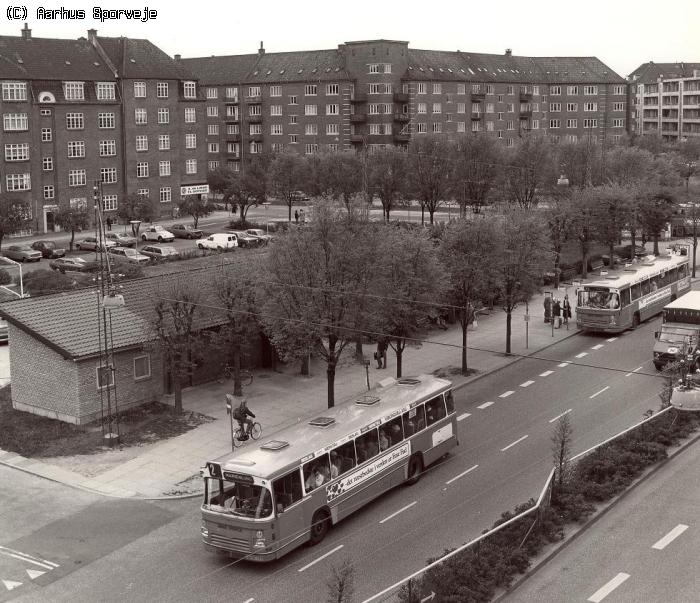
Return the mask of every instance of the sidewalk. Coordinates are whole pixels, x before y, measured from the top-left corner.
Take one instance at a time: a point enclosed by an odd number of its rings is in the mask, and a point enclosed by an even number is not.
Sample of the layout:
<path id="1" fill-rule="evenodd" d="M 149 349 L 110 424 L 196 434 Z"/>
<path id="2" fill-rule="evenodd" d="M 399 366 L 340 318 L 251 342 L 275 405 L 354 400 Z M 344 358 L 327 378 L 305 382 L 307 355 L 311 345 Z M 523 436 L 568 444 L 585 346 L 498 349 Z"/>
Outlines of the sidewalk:
<path id="1" fill-rule="evenodd" d="M 146 447 L 134 458 L 91 478 L 49 463 L 26 458 L 0 450 L 0 463 L 65 484 L 117 497 L 157 498 L 198 495 L 201 490 L 200 469 L 206 461 L 231 453 L 230 422 L 225 410 L 224 395 L 230 391 L 232 383 L 214 383 L 186 389 L 183 393 L 183 407 L 217 419 L 179 436 Z M 577 333 L 575 323 L 554 330 L 543 319 L 543 295 L 539 294 L 530 301 L 528 348 L 525 348 L 525 306 L 516 308 L 512 317 L 511 356 L 504 356 L 506 314 L 498 307 L 490 314 L 479 316 L 477 328 L 470 326 L 468 333 L 468 366 L 478 372 L 466 378 L 458 374 L 461 363 L 461 330 L 457 324 L 444 331 L 430 331 L 420 348 L 406 348 L 403 357 L 403 376 L 439 371 L 449 377 L 458 388 Z M 312 364 L 311 377 L 300 376 L 298 364 L 284 368 L 283 372 L 256 371 L 253 384 L 244 391 L 267 437 L 284 427 L 322 412 L 327 406 L 325 365 L 317 361 Z M 345 349 L 335 380 L 336 402 L 366 391 L 366 372 L 364 366 L 351 362 L 354 351 L 354 346 Z M 373 387 L 382 379 L 395 376 L 396 359 L 390 348 L 388 355 L 388 370 L 377 370 L 373 362 L 370 369 L 370 383 Z M 365 347 L 365 356 L 371 358 L 375 345 Z M 97 464 L 101 455 L 91 455 Z M 570 298 L 574 290 L 569 286 Z M 562 286 L 559 297 L 565 292 Z"/>

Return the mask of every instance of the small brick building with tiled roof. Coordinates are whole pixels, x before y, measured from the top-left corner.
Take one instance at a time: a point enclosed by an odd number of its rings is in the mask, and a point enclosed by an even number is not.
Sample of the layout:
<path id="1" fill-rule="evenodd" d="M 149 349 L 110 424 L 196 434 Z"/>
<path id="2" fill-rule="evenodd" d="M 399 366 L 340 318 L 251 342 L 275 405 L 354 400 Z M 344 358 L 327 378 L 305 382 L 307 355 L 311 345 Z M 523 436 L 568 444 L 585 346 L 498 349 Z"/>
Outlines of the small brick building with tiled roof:
<path id="1" fill-rule="evenodd" d="M 100 387 L 98 372 L 101 359 L 104 328 L 99 310 L 99 292 L 96 287 L 20 300 L 0 304 L 0 315 L 8 322 L 10 349 L 10 366 L 13 408 L 77 424 L 86 424 L 99 418 L 104 410 L 106 390 Z M 225 265 L 123 282 L 119 290 L 125 301 L 124 306 L 112 309 L 110 326 L 114 363 L 114 377 L 110 392 L 119 410 L 160 399 L 171 390 L 170 379 L 159 353 L 153 328 L 155 299 L 170 298 L 179 286 L 192 287 L 201 293 L 203 305 L 196 315 L 194 329 L 199 332 L 214 329 L 226 322 L 225 311 L 217 309 L 221 304 L 215 293 L 214 280 L 224 274 L 236 274 L 236 265 Z M 209 381 L 220 373 L 221 355 L 204 360 L 182 383 L 183 387 Z M 251 363 L 260 364 L 262 338 L 251 345 Z"/>

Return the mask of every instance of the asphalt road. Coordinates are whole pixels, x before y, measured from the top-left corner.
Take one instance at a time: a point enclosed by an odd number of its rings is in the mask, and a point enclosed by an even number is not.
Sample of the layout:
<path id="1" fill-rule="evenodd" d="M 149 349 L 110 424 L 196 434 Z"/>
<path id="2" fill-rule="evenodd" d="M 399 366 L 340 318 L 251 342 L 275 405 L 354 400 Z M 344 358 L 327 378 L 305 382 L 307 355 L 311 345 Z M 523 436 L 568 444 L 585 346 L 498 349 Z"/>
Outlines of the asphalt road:
<path id="1" fill-rule="evenodd" d="M 360 601 L 423 566 L 428 558 L 475 537 L 513 506 L 537 496 L 552 465 L 551 436 L 557 415 L 568 412 L 574 432 L 574 453 L 579 452 L 639 421 L 646 409 L 658 407 L 660 382 L 650 360 L 656 319 L 616 338 L 580 335 L 556 344 L 539 357 L 523 360 L 458 391 L 456 402 L 460 419 L 460 445 L 444 462 L 431 468 L 415 486 L 397 488 L 335 527 L 320 547 L 304 547 L 270 565 L 237 564 L 203 551 L 199 536 L 199 500 L 172 502 L 165 512 L 161 506 L 130 501 L 112 501 L 100 510 L 111 518 L 100 524 L 92 506 L 80 509 L 64 522 L 88 543 L 94 540 L 95 551 L 89 556 L 71 540 L 55 542 L 56 531 L 41 530 L 23 536 L 19 543 L 3 538 L 0 544 L 14 548 L 21 546 L 36 556 L 65 555 L 64 565 L 76 554 L 90 563 L 45 585 L 40 593 L 15 589 L 21 600 L 82 601 L 317 601 L 325 597 L 330 568 L 347 558 L 354 562 L 356 597 Z M 21 507 L 11 513 L 21 515 Z"/>

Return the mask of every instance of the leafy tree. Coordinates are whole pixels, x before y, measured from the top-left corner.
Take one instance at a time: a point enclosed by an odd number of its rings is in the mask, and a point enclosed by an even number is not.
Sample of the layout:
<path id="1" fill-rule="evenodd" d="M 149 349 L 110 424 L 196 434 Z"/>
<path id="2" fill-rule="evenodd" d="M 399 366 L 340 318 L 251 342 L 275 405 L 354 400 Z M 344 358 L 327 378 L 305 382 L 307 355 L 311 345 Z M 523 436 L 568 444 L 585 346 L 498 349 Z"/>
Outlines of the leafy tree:
<path id="1" fill-rule="evenodd" d="M 8 271 L 2 268 L 0 268 L 0 285 L 7 285 L 11 283 L 12 282 L 12 278 Z"/>
<path id="2" fill-rule="evenodd" d="M 671 218 L 676 200 L 676 193 L 670 189 L 658 188 L 647 193 L 644 197 L 640 206 L 640 220 L 647 233 L 650 235 L 653 241 L 653 253 L 657 255 L 659 254 L 658 242 L 662 231 Z"/>
<path id="3" fill-rule="evenodd" d="M 364 165 L 359 156 L 353 152 L 336 152 L 325 155 L 326 169 L 325 177 L 328 184 L 328 190 L 333 198 L 342 201 L 348 214 L 352 213 L 357 195 L 364 190 Z"/>
<path id="4" fill-rule="evenodd" d="M 334 382 L 337 363 L 345 347 L 350 343 L 367 320 L 358 309 L 364 307 L 364 300 L 376 261 L 376 246 L 374 230 L 351 218 L 342 217 L 332 208 L 322 205 L 317 208 L 314 219 L 309 228 L 292 231 L 278 239 L 267 257 L 269 272 L 274 283 L 266 287 L 265 328 L 270 338 L 283 355 L 289 353 L 289 346 L 298 353 L 299 349 L 309 346 L 327 363 L 328 408 L 334 406 Z"/>
<path id="5" fill-rule="evenodd" d="M 183 281 L 178 281 L 164 287 L 155 300 L 154 314 L 151 319 L 151 327 L 153 331 L 156 345 L 172 380 L 176 413 L 182 414 L 182 379 L 190 376 L 194 370 L 201 347 L 200 335 L 195 331 L 195 323 L 200 313 L 201 291 Z"/>
<path id="6" fill-rule="evenodd" d="M 654 158 L 652 154 L 648 151 L 637 147 L 630 147 L 616 146 L 609 150 L 606 154 L 605 170 L 606 182 L 628 187 L 637 185 L 648 180 L 650 175 L 653 170 Z"/>
<path id="7" fill-rule="evenodd" d="M 472 133 L 459 136 L 454 147 L 456 168 L 453 172 L 453 181 L 452 186 L 454 194 L 460 205 L 460 216 L 465 217 L 467 205 L 471 206 L 473 213 L 480 213 L 487 204 L 489 196 L 499 177 L 503 154 L 497 141 L 489 135 Z"/>
<path id="8" fill-rule="evenodd" d="M 461 370 L 464 375 L 468 375 L 467 352 L 467 330 L 482 300 L 487 297 L 493 277 L 493 272 L 498 226 L 492 218 L 481 218 L 471 221 L 458 221 L 447 226 L 439 248 L 439 256 L 447 275 L 447 284 L 446 299 L 450 304 L 459 308 L 459 318 L 462 331 L 462 353 Z"/>
<path id="9" fill-rule="evenodd" d="M 181 215 L 184 214 L 190 215 L 193 219 L 195 228 L 197 228 L 198 224 L 200 218 L 208 215 L 213 211 L 213 207 L 211 203 L 197 195 L 188 195 L 181 200 L 178 205 Z"/>
<path id="10" fill-rule="evenodd" d="M 132 221 L 139 220 L 142 222 L 151 222 L 155 215 L 155 208 L 150 198 L 146 196 L 132 193 L 127 196 L 119 205 L 117 211 L 117 216 L 121 219 L 128 223 Z M 134 236 L 137 236 L 136 226 L 132 223 L 132 231 Z"/>
<path id="11" fill-rule="evenodd" d="M 416 233 L 390 227 L 383 227 L 377 230 L 381 239 L 380 258 L 375 290 L 378 299 L 369 298 L 368 303 L 377 307 L 375 330 L 389 337 L 389 342 L 396 355 L 396 378 L 402 377 L 402 355 L 406 346 L 421 332 L 438 313 L 438 309 L 433 302 L 441 297 L 446 285 L 438 260 L 435 246 L 425 233 Z"/>
<path id="12" fill-rule="evenodd" d="M 546 188 L 547 184 L 556 180 L 556 170 L 554 166 L 552 149 L 550 143 L 544 136 L 530 134 L 521 139 L 520 143 L 506 154 L 506 165 L 504 172 L 505 191 L 509 201 L 522 209 L 531 209 L 538 204 L 538 194 Z"/>
<path id="13" fill-rule="evenodd" d="M 406 153 L 395 148 L 390 147 L 371 156 L 371 162 L 368 168 L 369 172 L 368 177 L 371 194 L 377 196 L 382 204 L 384 219 L 388 222 L 390 218 L 390 214 L 396 203 L 404 195 L 408 173 L 408 157 Z"/>
<path id="14" fill-rule="evenodd" d="M 493 261 L 496 267 L 496 285 L 506 317 L 506 355 L 511 353 L 512 313 L 519 303 L 528 300 L 540 286 L 542 275 L 551 261 L 551 252 L 546 230 L 539 217 L 526 210 L 511 210 L 505 212 L 502 221 L 502 227 L 498 232 L 498 246 Z"/>
<path id="15" fill-rule="evenodd" d="M 264 202 L 267 194 L 267 176 L 266 172 L 268 164 L 268 157 L 258 157 L 245 164 L 240 172 L 233 172 L 230 190 L 233 199 L 237 205 L 240 213 L 242 227 L 244 228 L 247 214 L 250 208 Z"/>
<path id="16" fill-rule="evenodd" d="M 593 224 L 595 217 L 595 198 L 590 188 L 572 191 L 571 198 L 572 215 L 571 226 L 571 232 L 573 237 L 577 240 L 581 252 L 582 262 L 582 274 L 583 278 L 587 277 L 588 256 L 591 244 L 595 241 L 596 234 Z"/>
<path id="17" fill-rule="evenodd" d="M 227 208 L 229 203 L 231 202 L 232 192 L 231 187 L 235 172 L 229 168 L 223 167 L 219 167 L 207 173 L 207 181 L 211 191 L 217 194 L 222 194 L 225 208 Z"/>
<path id="18" fill-rule="evenodd" d="M 629 221 L 630 208 L 633 202 L 633 198 L 629 189 L 618 186 L 607 185 L 591 189 L 595 206 L 593 210 L 593 227 L 596 239 L 600 242 L 608 246 L 611 265 L 615 246 L 620 238 L 622 229 Z"/>
<path id="19" fill-rule="evenodd" d="M 409 149 L 410 189 L 413 195 L 421 201 L 422 214 L 427 208 L 429 215 L 430 223 L 434 224 L 434 213 L 447 198 L 450 187 L 450 178 L 453 157 L 450 144 L 443 137 L 431 135 L 417 138 L 411 142 Z"/>
<path id="20" fill-rule="evenodd" d="M 558 289 L 560 276 L 560 267 L 561 253 L 565 242 L 571 234 L 574 217 L 574 211 L 571 203 L 571 199 L 568 191 L 556 191 L 550 199 L 549 206 L 545 209 L 544 213 L 547 223 L 553 256 L 554 264 L 554 287 Z"/>
<path id="21" fill-rule="evenodd" d="M 560 172 L 566 176 L 572 187 L 582 188 L 597 183 L 597 179 L 600 175 L 600 150 L 597 144 L 586 139 L 572 143 L 561 143 L 556 150 L 556 159 L 560 167 Z"/>
<path id="22" fill-rule="evenodd" d="M 1 248 L 3 239 L 7 235 L 29 227 L 31 224 L 31 210 L 29 205 L 23 201 L 13 198 L 7 194 L 0 194 L 0 250 Z"/>
<path id="23" fill-rule="evenodd" d="M 55 217 L 55 222 L 65 231 L 70 231 L 71 235 L 69 246 L 69 250 L 73 252 L 75 232 L 87 229 L 90 222 L 88 210 L 85 206 L 77 206 L 75 207 L 61 207 Z"/>
<path id="24" fill-rule="evenodd" d="M 270 164 L 269 175 L 270 185 L 272 190 L 277 197 L 284 199 L 288 209 L 288 219 L 291 223 L 292 217 L 292 210 L 294 203 L 298 198 L 298 192 L 304 185 L 306 162 L 298 153 L 291 151 L 283 151 L 285 152 L 276 153 Z"/>

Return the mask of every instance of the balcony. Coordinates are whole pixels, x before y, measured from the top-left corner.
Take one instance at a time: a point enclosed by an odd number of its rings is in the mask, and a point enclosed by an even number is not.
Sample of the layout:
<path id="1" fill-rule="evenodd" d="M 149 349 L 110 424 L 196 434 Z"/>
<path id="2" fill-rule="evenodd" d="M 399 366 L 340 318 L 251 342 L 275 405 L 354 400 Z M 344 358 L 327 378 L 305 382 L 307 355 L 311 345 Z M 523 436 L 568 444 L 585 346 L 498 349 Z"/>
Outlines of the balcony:
<path id="1" fill-rule="evenodd" d="M 533 94 L 528 92 L 522 92 L 522 90 L 519 94 L 520 102 L 531 102 L 533 97 Z"/>
<path id="2" fill-rule="evenodd" d="M 236 151 L 227 151 L 227 159 L 239 159 L 240 157 L 240 152 Z"/>
<path id="3" fill-rule="evenodd" d="M 261 95 L 256 95 L 252 96 L 246 96 L 244 101 L 248 104 L 261 104 L 262 100 L 262 99 Z"/>
<path id="4" fill-rule="evenodd" d="M 237 134 L 228 134 L 225 139 L 229 142 L 240 142 L 241 138 L 241 134 L 239 133 Z"/>
<path id="5" fill-rule="evenodd" d="M 365 113 L 358 113 L 350 115 L 350 119 L 351 123 L 362 123 L 366 122 L 367 118 L 367 114 Z"/>
<path id="6" fill-rule="evenodd" d="M 228 115 L 224 117 L 224 122 L 227 123 L 238 123 L 240 120 L 239 115 L 228 116 Z"/>
<path id="7" fill-rule="evenodd" d="M 249 137 L 250 142 L 262 142 L 263 140 L 263 134 L 250 134 Z"/>
<path id="8" fill-rule="evenodd" d="M 471 120 L 475 121 L 480 120 L 481 120 L 484 114 L 480 112 L 472 112 L 471 115 Z"/>
<path id="9" fill-rule="evenodd" d="M 365 140 L 364 136 L 356 134 L 350 136 L 350 141 L 351 143 L 358 144 L 358 143 L 363 144 Z"/>
<path id="10" fill-rule="evenodd" d="M 367 101 L 367 94 L 365 93 L 356 93 L 351 97 L 350 102 L 353 103 L 366 103 Z"/>
<path id="11" fill-rule="evenodd" d="M 485 99 L 486 93 L 485 91 L 481 91 L 476 92 L 472 91 L 471 94 L 471 98 L 473 102 L 480 102 Z"/>
<path id="12" fill-rule="evenodd" d="M 230 105 L 239 104 L 239 100 L 238 97 L 235 97 L 231 98 L 227 98 L 223 101 L 226 105 Z"/>
<path id="13" fill-rule="evenodd" d="M 528 118 L 532 117 L 532 109 L 524 109 L 520 111 L 520 119 L 528 119 Z"/>
<path id="14" fill-rule="evenodd" d="M 409 97 L 408 93 L 399 92 L 395 92 L 393 95 L 393 101 L 397 103 L 408 103 L 409 101 Z"/>
<path id="15" fill-rule="evenodd" d="M 394 133 L 394 141 L 400 143 L 409 143 L 411 139 L 411 135 L 409 133 L 405 133 L 397 132 L 398 133 Z"/>
<path id="16" fill-rule="evenodd" d="M 394 113 L 394 121 L 402 123 L 406 123 L 411 120 L 410 119 L 410 115 L 404 113 L 400 113 L 396 112 L 398 113 Z"/>
<path id="17" fill-rule="evenodd" d="M 262 123 L 262 115 L 249 115 L 247 119 L 248 123 Z"/>

